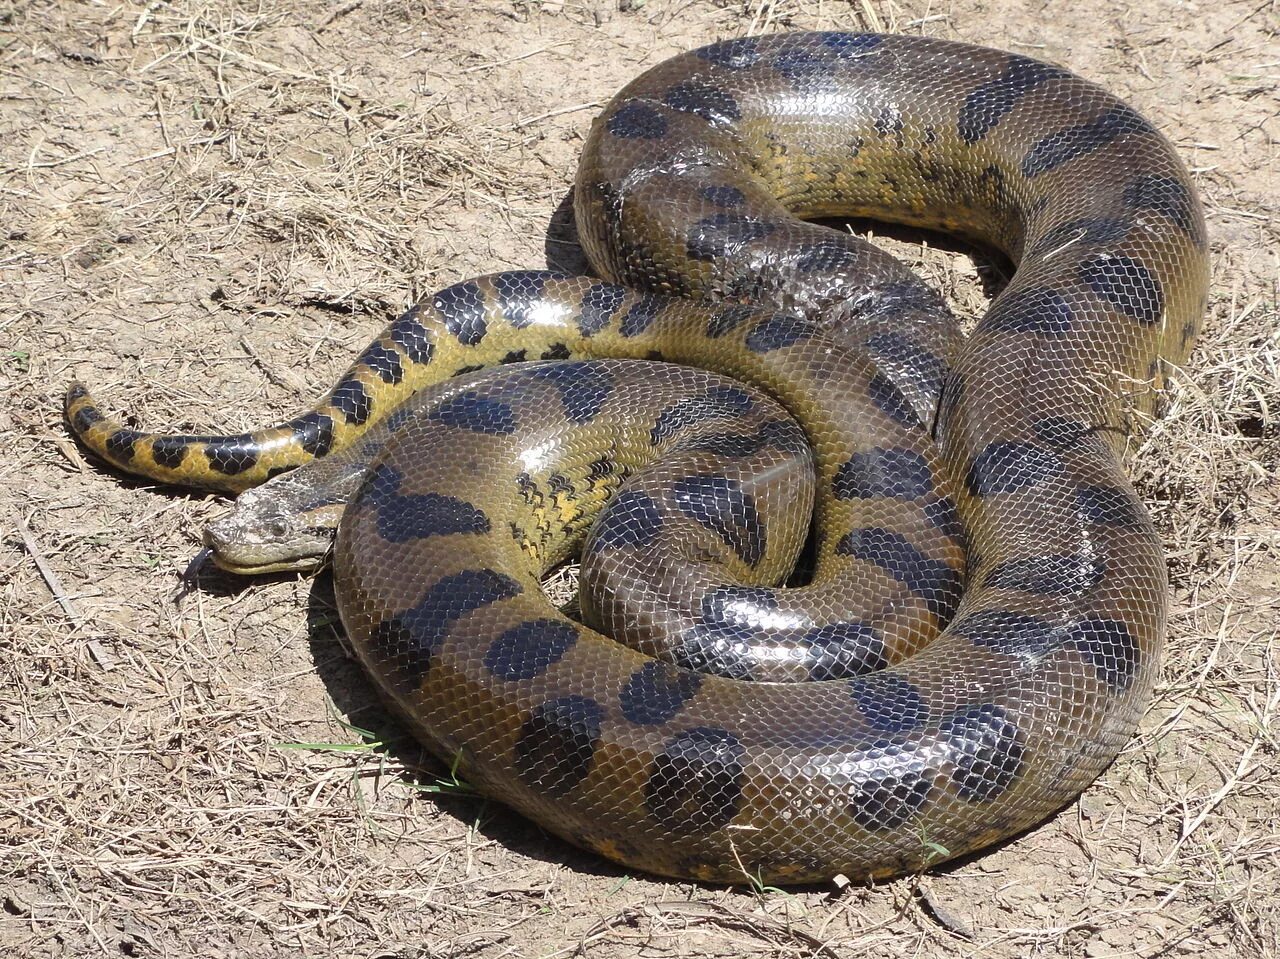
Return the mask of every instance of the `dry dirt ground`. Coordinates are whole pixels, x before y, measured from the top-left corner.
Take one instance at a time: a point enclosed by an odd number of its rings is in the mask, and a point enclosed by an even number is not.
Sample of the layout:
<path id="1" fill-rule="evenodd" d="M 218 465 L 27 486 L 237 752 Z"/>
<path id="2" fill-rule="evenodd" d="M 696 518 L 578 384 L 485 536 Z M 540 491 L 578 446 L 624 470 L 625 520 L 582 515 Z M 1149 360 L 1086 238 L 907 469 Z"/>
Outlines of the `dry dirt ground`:
<path id="1" fill-rule="evenodd" d="M 5 956 L 803 957 L 912 956 L 1271 956 L 1280 953 L 1280 826 L 1278 808 L 1280 347 L 1277 331 L 1280 9 L 1275 0 L 1010 0 L 566 0 L 562 2 L 359 0 L 152 0 L 148 2 L 17 0 L 0 8 L 0 664 L 0 947 Z M 415 294 L 501 267 L 583 266 L 571 234 L 556 222 L 592 112 L 631 76 L 670 54 L 716 38 L 812 26 L 884 29 L 985 42 L 1064 63 L 1130 99 L 1176 142 L 1207 201 L 1215 274 L 1208 329 L 1148 439 L 1134 442 L 1134 472 L 1166 540 L 1175 593 L 1164 676 L 1138 737 L 1077 805 L 1003 847 L 920 878 L 871 887 L 731 890 L 652 880 L 575 851 L 504 810 L 450 787 L 382 711 L 335 628 L 328 580 L 284 577 L 249 583 L 215 576 L 177 605 L 174 579 L 223 501 L 133 483 L 87 460 L 69 440 L 58 413 L 61 388 L 79 376 L 142 425 L 204 429 L 246 428 L 294 411 L 326 386 L 368 337 Z M 981 259 L 932 238 L 900 249 L 970 314 L 982 310 Z"/>

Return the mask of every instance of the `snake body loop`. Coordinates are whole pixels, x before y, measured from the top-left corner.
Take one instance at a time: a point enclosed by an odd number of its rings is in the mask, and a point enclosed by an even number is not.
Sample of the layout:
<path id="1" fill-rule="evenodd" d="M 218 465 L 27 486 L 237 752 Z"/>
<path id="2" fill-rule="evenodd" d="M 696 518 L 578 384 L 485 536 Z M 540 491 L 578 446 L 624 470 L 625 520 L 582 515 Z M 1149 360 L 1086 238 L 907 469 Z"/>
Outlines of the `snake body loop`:
<path id="1" fill-rule="evenodd" d="M 1172 147 L 1131 107 L 1064 70 L 1017 55 L 919 37 L 814 32 L 725 41 L 661 63 L 616 95 L 593 127 L 579 171 L 575 202 L 584 248 L 606 282 L 528 271 L 477 278 L 436 293 L 389 326 L 318 406 L 277 428 L 231 437 L 168 436 L 128 430 L 105 417 L 82 386 L 68 391 L 66 415 L 79 438 L 114 464 L 158 480 L 242 491 L 293 465 L 329 461 L 251 493 L 281 512 L 273 488 L 334 503 L 354 487 L 333 552 L 339 610 L 358 654 L 419 736 L 479 788 L 569 840 L 635 869 L 706 880 L 784 882 L 893 875 L 976 849 L 1036 823 L 1074 797 L 1109 763 L 1133 731 L 1157 674 L 1168 600 L 1160 543 L 1120 464 L 1123 438 L 1150 416 L 1168 365 L 1185 360 L 1204 310 L 1208 267 L 1200 203 Z M 886 253 L 802 218 L 865 216 L 952 231 L 998 247 L 1016 263 L 1016 274 L 966 340 L 936 295 Z M 539 577 L 584 543 L 585 613 L 634 648 L 565 617 L 539 590 Z M 804 535 L 792 520 L 811 494 L 816 506 L 812 581 L 787 585 L 778 578 Z M 673 593 L 636 580 L 637 562 Z M 648 358 L 715 371 L 637 365 Z"/>

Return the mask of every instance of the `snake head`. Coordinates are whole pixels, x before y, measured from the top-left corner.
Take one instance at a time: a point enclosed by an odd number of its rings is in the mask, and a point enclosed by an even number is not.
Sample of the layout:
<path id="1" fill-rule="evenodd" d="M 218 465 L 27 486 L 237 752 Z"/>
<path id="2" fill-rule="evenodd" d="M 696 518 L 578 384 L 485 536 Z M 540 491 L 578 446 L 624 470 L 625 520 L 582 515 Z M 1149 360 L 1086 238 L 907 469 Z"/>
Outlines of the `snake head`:
<path id="1" fill-rule="evenodd" d="M 225 571 L 245 575 L 275 572 L 314 570 L 326 564 L 345 502 L 315 501 L 314 497 L 305 497 L 287 484 L 269 484 L 240 493 L 230 513 L 210 523 L 204 531 L 204 542 L 216 565 Z"/>

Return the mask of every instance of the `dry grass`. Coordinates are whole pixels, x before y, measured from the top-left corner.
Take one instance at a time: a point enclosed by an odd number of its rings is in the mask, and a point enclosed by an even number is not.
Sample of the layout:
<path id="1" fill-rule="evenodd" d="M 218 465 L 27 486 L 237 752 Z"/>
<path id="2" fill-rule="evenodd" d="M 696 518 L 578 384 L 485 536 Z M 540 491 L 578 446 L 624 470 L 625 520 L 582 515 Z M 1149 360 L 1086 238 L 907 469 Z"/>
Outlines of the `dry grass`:
<path id="1" fill-rule="evenodd" d="M 1280 777 L 1276 776 L 1280 610 L 1280 295 L 1277 290 L 1277 5 L 1253 0 L 1195 7 L 1148 0 L 1078 0 L 1069 16 L 1031 0 L 992 5 L 914 0 L 443 2 L 270 0 L 75 6 L 45 0 L 0 10 L 0 306 L 4 512 L 0 512 L 0 949 L 10 956 L 314 955 L 459 957 L 1280 956 Z M 216 581 L 176 605 L 173 580 L 219 503 L 141 488 L 86 463 L 64 435 L 55 400 L 63 383 L 80 374 L 148 425 L 242 428 L 288 411 L 319 391 L 381 322 L 415 293 L 467 275 L 513 266 L 581 265 L 570 234 L 547 224 L 564 196 L 593 107 L 646 64 L 715 36 L 815 26 L 880 27 L 988 42 L 1064 61 L 1127 96 L 1171 134 L 1195 170 L 1209 208 L 1216 272 L 1209 327 L 1188 368 L 1173 381 L 1166 414 L 1134 450 L 1134 473 L 1165 534 L 1176 596 L 1164 679 L 1138 738 L 1080 802 L 1035 832 L 971 861 L 879 888 L 726 891 L 628 876 L 458 789 L 383 713 L 337 637 L 325 580 Z M 986 302 L 975 266 L 963 252 L 892 243 L 970 315 Z"/>

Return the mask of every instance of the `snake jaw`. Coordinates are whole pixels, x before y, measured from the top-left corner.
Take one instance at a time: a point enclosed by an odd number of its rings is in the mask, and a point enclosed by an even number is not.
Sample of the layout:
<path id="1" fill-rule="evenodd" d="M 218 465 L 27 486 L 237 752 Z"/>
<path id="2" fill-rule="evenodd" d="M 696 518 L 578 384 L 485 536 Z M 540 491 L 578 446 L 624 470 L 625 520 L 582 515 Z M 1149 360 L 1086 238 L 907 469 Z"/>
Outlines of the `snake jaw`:
<path id="1" fill-rule="evenodd" d="M 334 515 L 322 508 L 314 513 L 290 508 L 286 498 L 262 493 L 263 487 L 245 491 L 237 499 L 230 513 L 211 522 L 204 531 L 205 548 L 201 553 L 210 556 L 217 568 L 239 575 L 258 575 L 277 572 L 312 571 L 326 564 L 340 512 Z"/>

